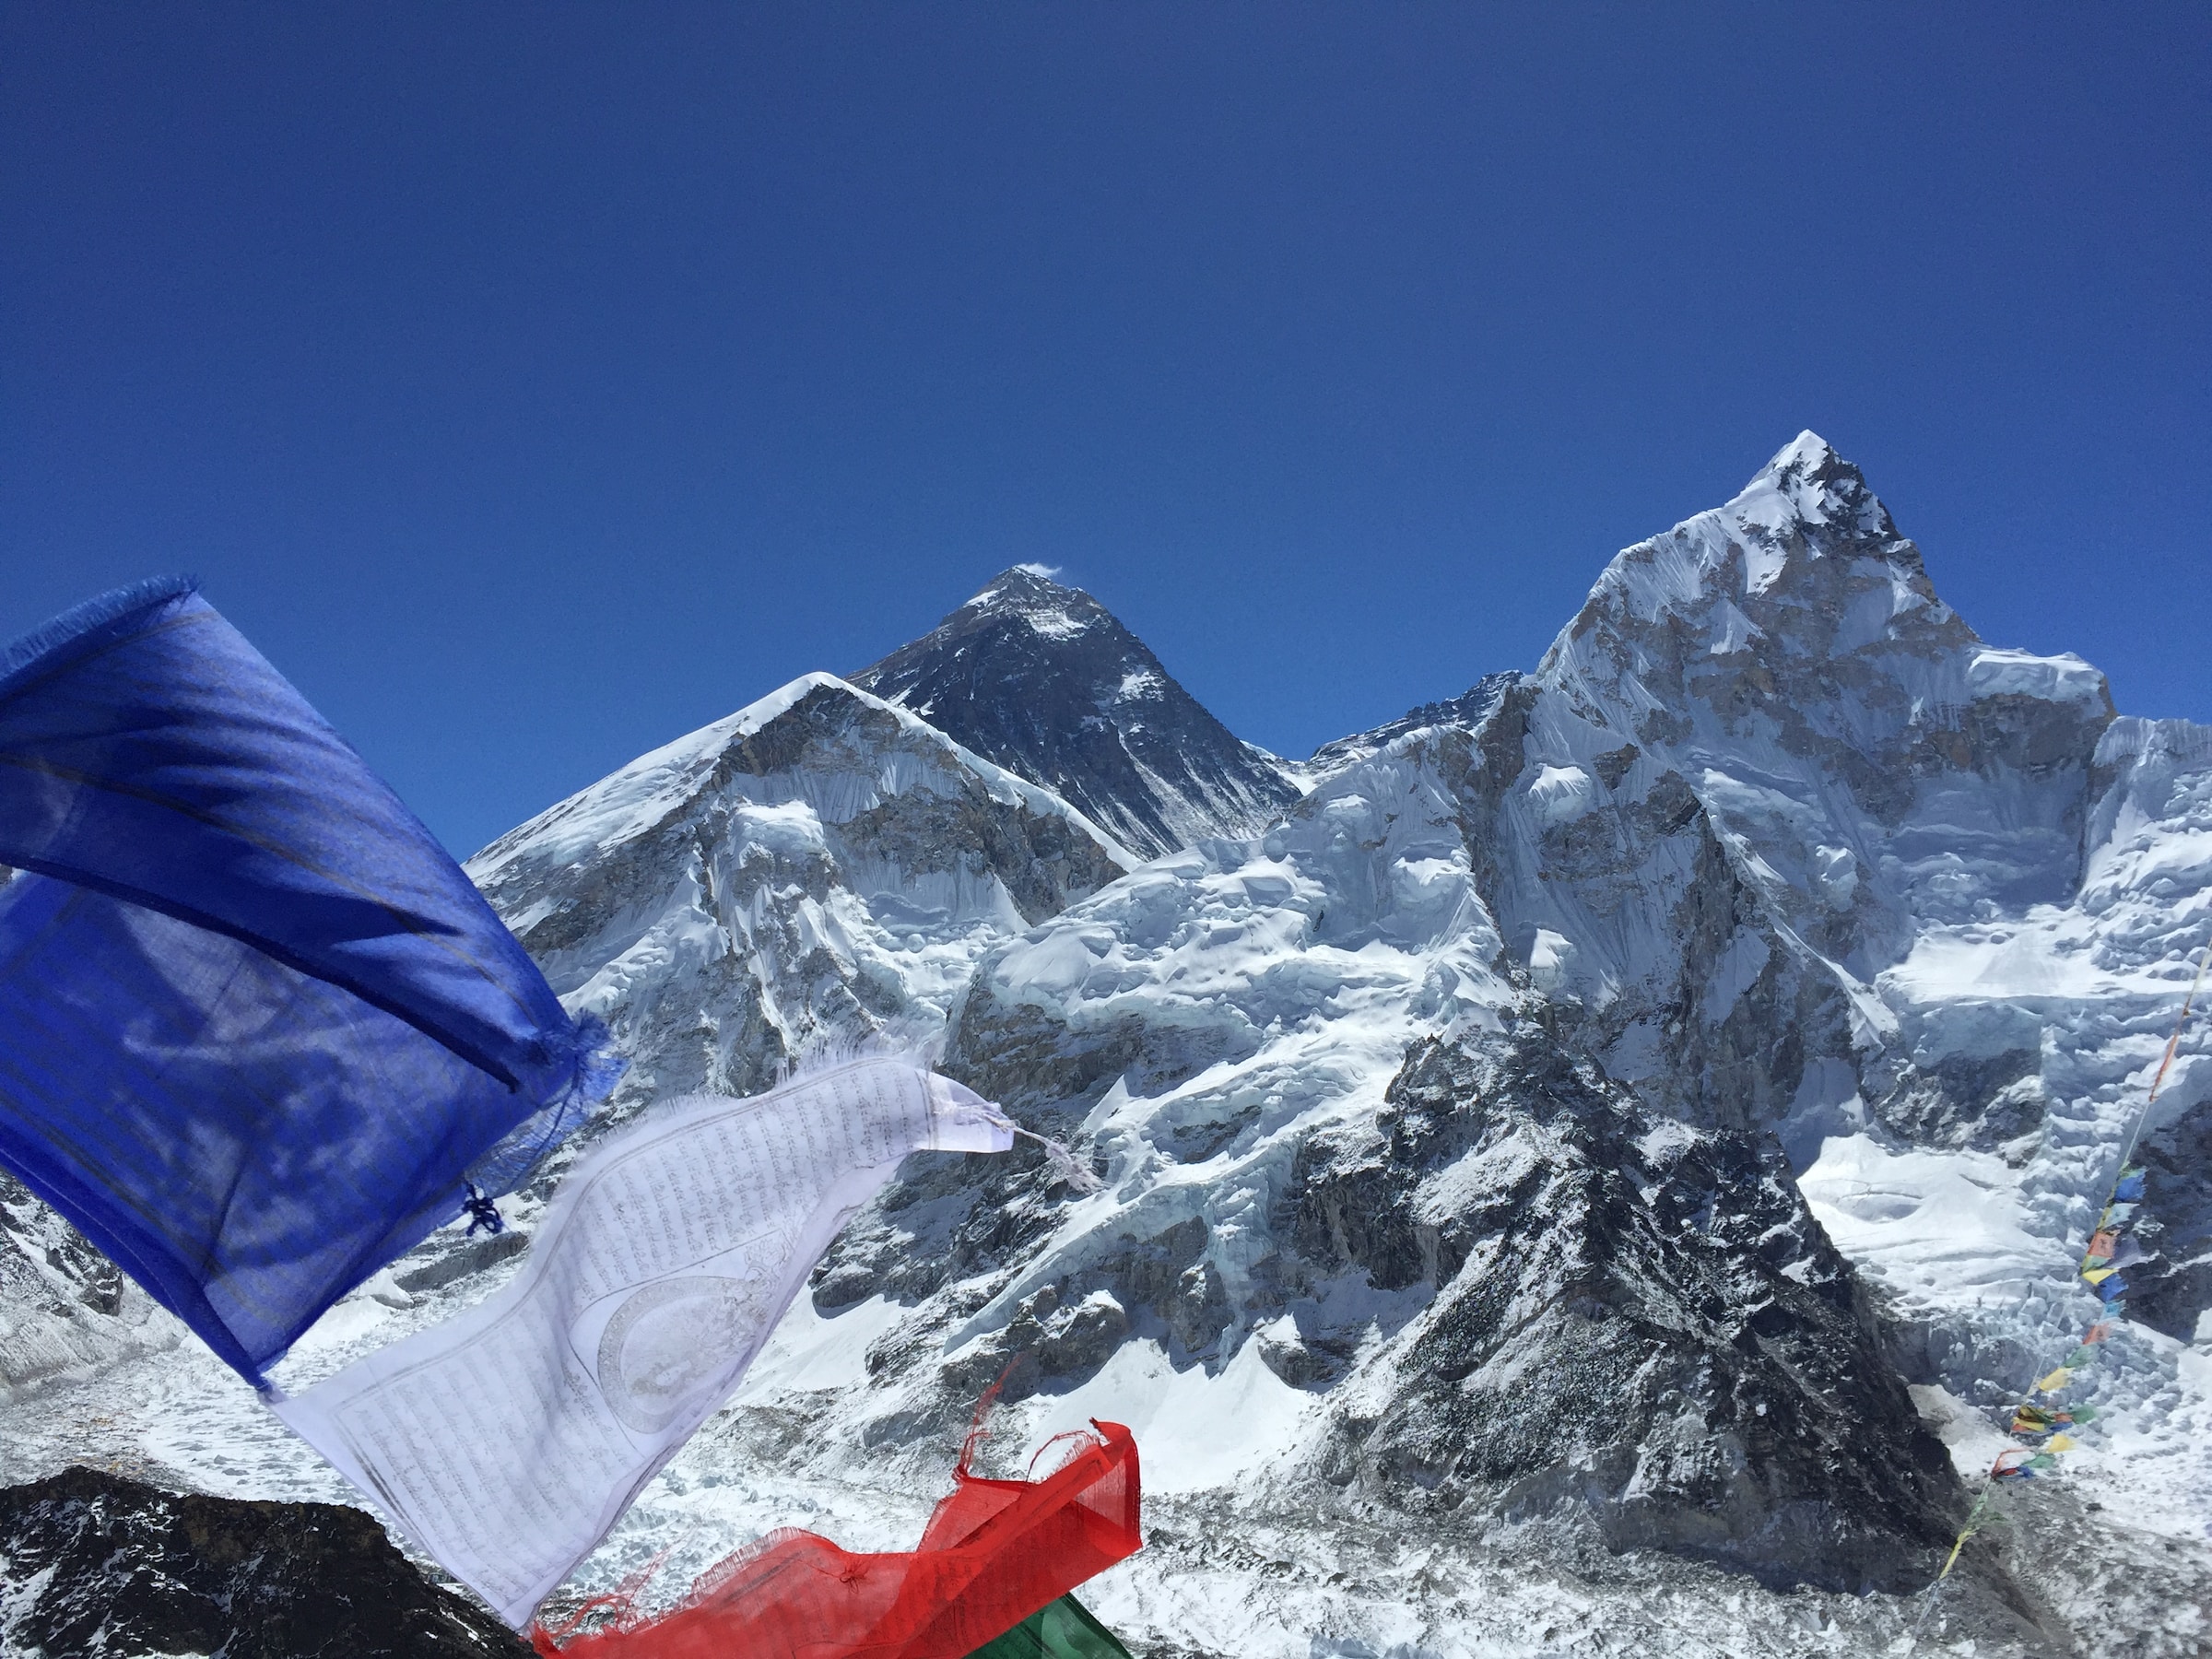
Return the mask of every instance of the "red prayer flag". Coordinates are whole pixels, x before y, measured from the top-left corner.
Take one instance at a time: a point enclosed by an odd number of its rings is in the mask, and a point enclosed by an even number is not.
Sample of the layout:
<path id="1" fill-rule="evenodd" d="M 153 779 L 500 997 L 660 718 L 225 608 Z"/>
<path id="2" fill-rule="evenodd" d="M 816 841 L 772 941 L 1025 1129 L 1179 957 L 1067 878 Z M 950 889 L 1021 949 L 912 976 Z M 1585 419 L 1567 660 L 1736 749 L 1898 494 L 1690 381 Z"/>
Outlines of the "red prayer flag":
<path id="1" fill-rule="evenodd" d="M 1051 1442 L 1073 1453 L 1042 1480 L 993 1480 L 972 1476 L 964 1451 L 951 1494 L 938 1503 L 915 1551 L 856 1555 L 817 1535 L 788 1529 L 772 1534 L 702 1575 L 677 1608 L 654 1618 L 639 1614 L 629 1593 L 597 1599 L 555 1630 L 535 1627 L 533 1643 L 544 1659 L 960 1659 L 1139 1547 L 1139 1468 L 1135 1444 L 1125 1427 L 1095 1421 L 1096 1436 L 1081 1430 Z M 612 1612 L 601 1629 L 577 1634 L 582 1625 Z"/>

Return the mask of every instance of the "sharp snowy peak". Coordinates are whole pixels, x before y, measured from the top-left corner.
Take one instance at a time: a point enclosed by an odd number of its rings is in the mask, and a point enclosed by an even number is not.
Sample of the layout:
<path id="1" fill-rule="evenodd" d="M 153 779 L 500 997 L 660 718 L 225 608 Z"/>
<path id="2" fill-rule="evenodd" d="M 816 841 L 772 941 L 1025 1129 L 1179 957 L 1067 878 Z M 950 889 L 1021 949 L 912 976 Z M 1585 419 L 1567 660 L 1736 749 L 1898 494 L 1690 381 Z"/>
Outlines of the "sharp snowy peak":
<path id="1" fill-rule="evenodd" d="M 500 839 L 470 861 L 469 872 L 572 1006 L 604 1014 L 634 1065 L 619 1099 L 639 1100 L 705 1088 L 740 1094 L 759 1089 L 803 1050 L 885 1037 L 932 1038 L 982 951 L 1110 882 L 1137 860 L 1057 796 L 969 752 L 921 720 L 827 675 L 814 675 L 635 762 Z"/>
<path id="2" fill-rule="evenodd" d="M 1056 583 L 1035 567 L 1009 569 L 929 633 L 853 677 L 853 683 L 912 711 L 973 751 L 1053 789 L 1144 856 L 1155 856 L 1208 837 L 1256 834 L 1301 792 L 1284 762 L 1234 737 L 1171 677 L 1148 649 L 1088 594 Z"/>

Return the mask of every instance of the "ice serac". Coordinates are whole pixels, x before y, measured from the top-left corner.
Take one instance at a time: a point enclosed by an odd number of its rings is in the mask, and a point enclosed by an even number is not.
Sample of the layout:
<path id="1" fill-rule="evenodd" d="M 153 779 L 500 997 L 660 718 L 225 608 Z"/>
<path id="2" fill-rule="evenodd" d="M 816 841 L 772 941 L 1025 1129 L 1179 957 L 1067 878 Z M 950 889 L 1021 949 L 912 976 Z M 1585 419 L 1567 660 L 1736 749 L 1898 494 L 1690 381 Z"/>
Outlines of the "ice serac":
<path id="1" fill-rule="evenodd" d="M 604 1014 L 633 1065 L 619 1102 L 698 1091 L 754 1093 L 800 1053 L 884 1040 L 929 1041 L 982 952 L 1116 878 L 1137 859 L 1057 796 L 969 752 L 916 717 L 828 675 L 811 675 L 629 765 L 491 843 L 466 868 L 572 1007 Z"/>
<path id="2" fill-rule="evenodd" d="M 852 677 L 853 683 L 913 712 L 974 752 L 1057 792 L 1134 850 L 1149 858 L 1210 837 L 1257 834 L 1301 792 L 1293 768 L 1234 736 L 1169 675 L 1153 653 L 1088 594 L 1059 584 L 1037 566 L 1018 566 L 1004 572 L 930 632 Z"/>

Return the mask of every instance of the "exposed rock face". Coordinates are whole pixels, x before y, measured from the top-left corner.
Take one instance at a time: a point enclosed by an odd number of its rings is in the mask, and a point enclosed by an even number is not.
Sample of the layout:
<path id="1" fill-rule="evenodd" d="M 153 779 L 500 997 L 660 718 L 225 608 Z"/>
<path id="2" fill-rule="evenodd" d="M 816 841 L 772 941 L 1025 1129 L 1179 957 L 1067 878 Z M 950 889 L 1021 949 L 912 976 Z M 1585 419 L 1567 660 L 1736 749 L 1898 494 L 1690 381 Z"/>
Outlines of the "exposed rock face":
<path id="1" fill-rule="evenodd" d="M 1421 1285 L 1433 1298 L 1333 1420 L 1320 1457 L 1324 1479 L 1429 1511 L 1513 1516 L 1568 1509 L 1586 1514 L 1612 1548 L 1653 1547 L 1722 1561 L 1778 1585 L 1808 1582 L 1840 1589 L 1919 1587 L 1960 1510 L 1949 1465 L 1882 1357 L 1847 1268 L 1808 1214 L 1778 1155 L 1740 1135 L 1699 1133 L 1649 1119 L 1586 1062 L 1574 1064 L 1530 1020 L 1507 1040 L 1422 1045 L 1394 1081 L 1372 1127 L 1315 1136 L 1301 1151 L 1283 1199 L 1284 1291 L 1315 1328 L 1304 1349 L 1339 1348 L 1359 1333 L 1323 1325 L 1321 1290 L 1352 1268 L 1386 1292 Z"/>
<path id="2" fill-rule="evenodd" d="M 1298 1503 L 1397 1513 L 1406 1528 L 1445 1528 L 1465 1546 L 1542 1516 L 1588 1529 L 1610 1549 L 1653 1548 L 1728 1564 L 1775 1585 L 1898 1589 L 1924 1583 L 1964 1506 L 1949 1465 L 1882 1354 L 1848 1269 L 1807 1212 L 1777 1150 L 1737 1133 L 1698 1131 L 1642 1114 L 1627 1093 L 1565 1053 L 1539 1017 L 1493 1035 L 1417 1046 L 1376 1110 L 1293 1136 L 1259 1238 L 1214 1215 L 1124 1203 L 1112 1223 L 1070 1239 L 1062 1192 L 1041 1169 L 992 1171 L 965 1193 L 952 1165 L 910 1175 L 872 1226 L 848 1232 L 818 1283 L 817 1303 L 838 1307 L 879 1293 L 916 1305 L 914 1315 L 872 1350 L 879 1441 L 931 1430 L 995 1379 L 1015 1400 L 1080 1388 L 1131 1341 L 1156 1345 L 1171 1365 L 1226 1371 L 1246 1341 L 1269 1373 L 1312 1399 L 1295 1437 L 1254 1451 L 1249 1480 Z"/>
<path id="3" fill-rule="evenodd" d="M 1086 593 L 1060 585 L 1032 567 L 1007 570 L 931 632 L 852 677 L 853 683 L 914 712 L 969 748 L 1052 789 L 1147 858 L 1211 837 L 1257 833 L 1301 792 L 1281 761 L 1234 737 L 1166 672 L 1150 650 Z"/>
<path id="4" fill-rule="evenodd" d="M 827 676 L 812 676 L 618 772 L 499 840 L 471 860 L 468 870 L 571 1006 L 604 1013 L 635 1065 L 618 1103 L 703 1088 L 740 1094 L 765 1088 L 783 1064 L 809 1046 L 884 1037 L 932 1038 L 981 952 L 1110 882 L 1136 860 L 1057 797 L 969 753 L 915 717 Z"/>
<path id="5" fill-rule="evenodd" d="M 335 1505 L 258 1502 L 172 1494 L 119 1477 L 78 1467 L 26 1486 L 0 1488 L 0 1564 L 7 1589 L 0 1597 L 0 1651 L 31 1659 L 164 1659 L 218 1654 L 229 1659 L 521 1659 L 532 1651 L 488 1612 L 424 1581 L 365 1512 Z"/>

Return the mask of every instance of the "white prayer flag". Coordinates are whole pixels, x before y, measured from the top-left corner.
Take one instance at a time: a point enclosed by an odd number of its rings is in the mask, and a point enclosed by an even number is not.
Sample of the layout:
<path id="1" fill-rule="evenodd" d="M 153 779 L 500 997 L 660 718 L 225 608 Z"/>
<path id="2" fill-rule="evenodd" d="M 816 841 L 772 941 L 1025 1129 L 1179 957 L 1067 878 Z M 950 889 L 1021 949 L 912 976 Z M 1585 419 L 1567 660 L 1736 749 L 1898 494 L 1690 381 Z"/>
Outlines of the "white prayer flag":
<path id="1" fill-rule="evenodd" d="M 604 1537 L 647 1482 L 731 1393 L 843 1222 L 916 1150 L 1006 1151 L 1014 1127 L 980 1096 L 907 1060 L 869 1058 L 845 1064 L 747 1100 L 696 1095 L 667 1103 L 594 1149 L 562 1184 L 516 1280 L 476 1308 L 364 1359 L 274 1409 L 424 1547 L 519 1630 L 542 1601 Z"/>

